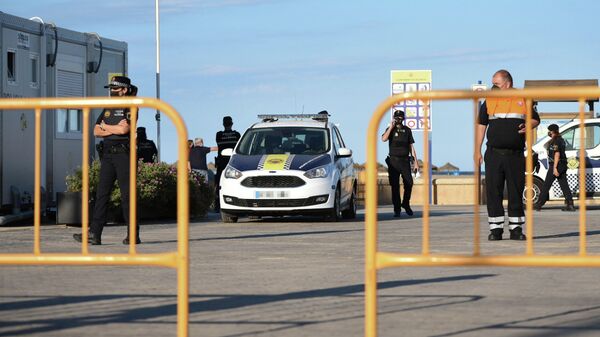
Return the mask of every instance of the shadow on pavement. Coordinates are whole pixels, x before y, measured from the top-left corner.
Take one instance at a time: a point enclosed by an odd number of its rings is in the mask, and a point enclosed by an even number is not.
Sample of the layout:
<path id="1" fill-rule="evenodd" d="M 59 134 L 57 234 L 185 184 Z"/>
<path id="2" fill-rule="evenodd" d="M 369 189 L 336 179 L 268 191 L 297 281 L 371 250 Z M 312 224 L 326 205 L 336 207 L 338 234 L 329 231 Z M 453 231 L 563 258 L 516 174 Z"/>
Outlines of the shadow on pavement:
<path id="1" fill-rule="evenodd" d="M 561 238 L 568 237 L 577 237 L 580 235 L 579 232 L 569 232 L 567 233 L 556 234 L 550 235 L 539 236 L 535 236 L 532 238 L 536 240 L 547 239 Z M 598 235 L 600 234 L 600 230 L 596 230 L 594 231 L 587 231 L 586 234 L 587 236 Z"/>
<path id="2" fill-rule="evenodd" d="M 123 294 L 113 295 L 67 296 L 29 299 L 19 295 L 14 302 L 4 302 L 0 297 L 0 336 L 18 336 L 34 334 L 40 334 L 81 327 L 99 327 L 108 323 L 174 324 L 176 312 L 176 296 L 170 295 Z M 363 284 L 301 291 L 271 295 L 217 294 L 190 296 L 190 315 L 214 315 L 215 319 L 207 319 L 203 316 L 190 318 L 190 324 L 274 324 L 279 326 L 266 331 L 273 331 L 292 328 L 309 324 L 325 323 L 363 317 Z M 455 295 L 380 295 L 380 314 L 457 304 L 481 300 L 483 296 Z M 380 282 L 378 288 L 381 290 L 421 284 L 475 280 L 497 276 L 494 274 L 473 274 L 438 278 Z M 232 320 L 221 319 L 228 314 L 219 311 L 239 309 L 252 308 L 251 312 L 255 315 L 264 314 L 270 321 L 263 321 L 262 317 L 243 319 L 237 311 L 229 313 Z M 282 302 L 300 300 L 310 304 L 313 316 L 306 316 L 306 311 L 299 309 L 298 301 L 282 307 Z M 266 304 L 276 305 L 272 311 L 277 315 L 269 315 L 253 307 Z M 34 310 L 47 316 L 37 319 L 27 312 L 26 318 L 19 319 L 22 310 Z M 418 300 L 412 303 L 400 302 L 390 306 L 388 301 L 395 298 Z M 261 331 L 253 331 L 234 335 L 239 336 L 256 333 Z M 341 299 L 352 301 L 352 305 L 340 303 Z M 439 299 L 450 299 L 450 303 L 439 303 Z M 437 302 L 430 302 L 432 298 L 438 299 Z M 316 304 L 310 301 L 322 300 Z M 285 316 L 286 310 L 291 312 Z M 284 317 L 277 317 L 283 313 Z"/>

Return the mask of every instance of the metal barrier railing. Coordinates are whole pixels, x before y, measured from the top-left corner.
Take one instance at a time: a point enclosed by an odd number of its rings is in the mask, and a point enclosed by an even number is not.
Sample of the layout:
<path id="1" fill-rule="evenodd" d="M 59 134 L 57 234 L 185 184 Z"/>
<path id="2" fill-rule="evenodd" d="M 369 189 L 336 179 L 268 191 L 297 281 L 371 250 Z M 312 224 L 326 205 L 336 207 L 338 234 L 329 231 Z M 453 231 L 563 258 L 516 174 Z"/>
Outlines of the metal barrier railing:
<path id="1" fill-rule="evenodd" d="M 526 174 L 526 252 L 521 255 L 480 255 L 479 221 L 480 196 L 478 184 L 480 180 L 479 161 L 474 158 L 474 201 L 474 245 L 472 254 L 431 254 L 429 247 L 429 193 L 424 190 L 422 254 L 403 254 L 377 251 L 377 154 L 378 130 L 382 117 L 391 110 L 393 105 L 405 100 L 423 100 L 427 108 L 431 100 L 473 100 L 474 110 L 474 123 L 477 123 L 478 104 L 480 99 L 491 98 L 521 98 L 525 100 L 527 109 L 526 126 L 527 155 L 526 164 L 526 172 L 533 172 L 532 147 L 533 136 L 531 111 L 533 99 L 574 99 L 579 101 L 580 137 L 580 144 L 584 144 L 585 134 L 584 124 L 586 99 L 598 99 L 600 95 L 600 87 L 573 87 L 569 88 L 545 88 L 514 90 L 480 91 L 429 91 L 405 93 L 389 97 L 377 107 L 370 121 L 367 137 L 366 188 L 365 221 L 366 225 L 365 244 L 365 337 L 377 337 L 377 270 L 385 268 L 403 266 L 529 266 L 552 267 L 600 267 L 600 255 L 588 255 L 586 248 L 586 215 L 585 160 L 580 161 L 579 170 L 579 193 L 579 255 L 535 255 L 533 247 L 533 215 L 532 190 L 533 178 L 532 174 Z M 424 181 L 429 181 L 430 156 L 428 146 L 424 146 L 423 164 Z M 425 145 L 428 140 L 428 128 L 424 126 L 423 137 Z M 580 146 L 579 158 L 585 158 L 585 146 Z M 426 107 L 424 119 L 426 122 L 429 112 Z M 423 188 L 430 188 L 424 183 Z M 474 127 L 475 139 L 477 131 Z"/>
<path id="2" fill-rule="evenodd" d="M 189 192 L 187 164 L 188 160 L 187 131 L 182 118 L 173 107 L 158 99 L 133 97 L 131 98 L 48 98 L 0 99 L 0 110 L 34 110 L 35 114 L 34 224 L 34 242 L 32 254 L 0 254 L 0 265 L 138 265 L 170 267 L 176 269 L 178 278 L 177 293 L 177 337 L 188 337 L 188 327 L 189 305 L 188 301 L 189 271 L 188 239 L 189 211 Z M 90 109 L 119 108 L 131 109 L 130 136 L 130 149 L 136 149 L 136 129 L 138 108 L 144 107 L 160 110 L 172 120 L 178 133 L 177 194 L 177 220 L 178 228 L 176 252 L 141 254 L 136 252 L 136 209 L 136 151 L 130 151 L 130 234 L 129 254 L 91 254 L 88 248 L 89 179 Z M 63 108 L 83 109 L 82 132 L 82 239 L 81 254 L 67 253 L 42 253 L 40 245 L 41 199 L 41 120 L 42 110 Z"/>

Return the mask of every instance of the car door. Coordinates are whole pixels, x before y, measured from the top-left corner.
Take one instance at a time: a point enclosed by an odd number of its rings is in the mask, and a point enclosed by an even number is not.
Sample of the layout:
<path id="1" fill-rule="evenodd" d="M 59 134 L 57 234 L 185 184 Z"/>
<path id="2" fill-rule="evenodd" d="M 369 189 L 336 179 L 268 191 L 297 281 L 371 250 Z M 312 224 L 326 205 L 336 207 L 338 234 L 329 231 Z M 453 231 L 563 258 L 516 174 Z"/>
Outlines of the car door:
<path id="1" fill-rule="evenodd" d="M 566 145 L 566 153 L 568 165 L 567 178 L 570 187 L 573 192 L 578 193 L 579 187 L 578 169 L 582 162 L 585 163 L 586 173 L 586 191 L 588 195 L 600 194 L 600 123 L 596 122 L 588 122 L 585 126 L 585 136 L 583 144 L 581 144 L 580 135 L 580 130 L 579 126 L 572 127 L 561 133 L 561 135 L 565 141 Z M 582 160 L 579 156 L 579 152 L 582 146 L 585 148 L 586 157 Z M 557 182 L 552 186 L 555 191 L 559 190 Z"/>
<path id="2" fill-rule="evenodd" d="M 345 202 L 350 197 L 352 192 L 353 176 L 353 161 L 351 157 L 347 157 L 343 158 L 336 158 L 336 166 L 340 172 L 341 188 L 341 200 Z M 335 148 L 336 153 L 341 148 L 345 148 L 345 144 L 337 127 L 333 127 L 333 140 Z"/>

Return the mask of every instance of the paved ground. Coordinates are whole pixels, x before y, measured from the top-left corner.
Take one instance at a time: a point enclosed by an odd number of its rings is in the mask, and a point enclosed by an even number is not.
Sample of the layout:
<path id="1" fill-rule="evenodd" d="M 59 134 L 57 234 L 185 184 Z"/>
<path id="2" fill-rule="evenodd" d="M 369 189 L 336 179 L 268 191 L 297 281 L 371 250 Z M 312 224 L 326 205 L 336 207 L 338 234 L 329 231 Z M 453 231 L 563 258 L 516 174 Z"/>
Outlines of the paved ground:
<path id="1" fill-rule="evenodd" d="M 321 223 L 314 219 L 256 220 L 232 224 L 222 224 L 213 213 L 208 218 L 191 224 L 191 271 L 190 336 L 363 336 L 363 267 L 364 255 L 363 214 L 355 222 Z M 397 268 L 380 271 L 379 336 L 600 336 L 600 293 L 598 289 L 599 269 L 503 268 L 479 267 L 473 268 L 453 267 L 449 268 Z M 175 271 L 163 268 L 137 267 L 4 267 L 0 268 L 0 336 L 176 336 Z M 535 214 L 535 247 L 538 252 L 548 254 L 576 253 L 578 244 L 578 215 L 564 212 L 555 207 Z M 436 207 L 432 209 L 432 251 L 437 252 L 470 252 L 473 213 L 470 207 Z M 420 211 L 412 218 L 393 219 L 389 207 L 380 210 L 380 248 L 387 251 L 419 252 L 421 242 Z M 158 252 L 176 249 L 175 223 L 143 225 L 140 252 Z M 78 251 L 70 236 L 79 229 L 44 225 L 42 234 L 43 250 L 49 252 Z M 0 252 L 31 252 L 33 232 L 29 227 L 0 228 Z M 125 232 L 125 227 L 108 227 L 103 238 L 104 246 L 92 247 L 93 252 L 126 252 L 127 248 L 120 243 Z M 588 210 L 589 252 L 600 254 L 600 208 Z M 482 242 L 482 251 L 488 255 L 524 252 L 524 243 L 506 240 L 499 242 Z M 488 232 L 483 223 L 481 235 L 484 239 Z"/>

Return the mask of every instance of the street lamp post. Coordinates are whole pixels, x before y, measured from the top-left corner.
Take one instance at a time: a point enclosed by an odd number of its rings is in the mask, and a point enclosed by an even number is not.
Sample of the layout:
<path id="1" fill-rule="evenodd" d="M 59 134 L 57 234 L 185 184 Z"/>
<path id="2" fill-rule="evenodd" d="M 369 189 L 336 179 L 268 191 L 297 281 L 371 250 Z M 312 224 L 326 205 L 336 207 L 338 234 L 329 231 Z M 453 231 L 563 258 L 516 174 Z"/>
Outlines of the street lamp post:
<path id="1" fill-rule="evenodd" d="M 159 0 L 155 0 L 155 17 L 156 39 L 156 98 L 160 100 L 160 46 L 159 11 Z M 157 124 L 157 141 L 158 153 L 157 158 L 160 163 L 161 157 L 161 150 L 160 127 L 160 121 L 161 117 L 160 112 L 157 108 L 156 112 L 155 117 Z"/>

